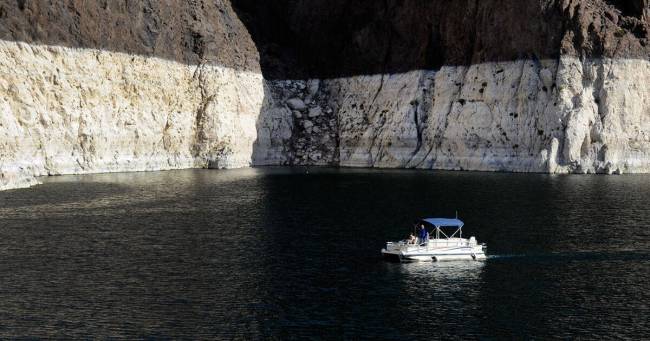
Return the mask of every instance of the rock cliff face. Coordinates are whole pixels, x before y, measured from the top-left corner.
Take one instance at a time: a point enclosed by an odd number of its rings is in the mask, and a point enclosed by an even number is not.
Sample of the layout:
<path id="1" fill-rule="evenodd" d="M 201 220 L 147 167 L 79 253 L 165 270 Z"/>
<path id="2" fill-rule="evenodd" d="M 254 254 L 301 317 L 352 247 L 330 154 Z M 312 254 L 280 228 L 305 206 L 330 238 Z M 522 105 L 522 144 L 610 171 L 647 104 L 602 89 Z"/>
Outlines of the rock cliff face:
<path id="1" fill-rule="evenodd" d="M 31 184 L 33 176 L 95 172 L 134 171 L 200 167 L 249 167 L 256 134 L 255 124 L 265 96 L 261 74 L 204 64 L 188 65 L 162 59 L 95 50 L 34 45 L 0 41 L 0 88 L 4 90 L 0 102 L 0 168 L 7 187 Z"/>
<path id="2" fill-rule="evenodd" d="M 251 165 L 254 143 L 257 137 L 256 124 L 264 102 L 264 84 L 254 43 L 228 2 L 215 1 L 93 1 L 89 2 L 61 1 L 47 3 L 39 1 L 1 1 L 0 6 L 0 154 L 0 189 L 28 186 L 35 183 L 35 176 L 75 173 L 154 170 L 199 167 L 241 167 Z"/>
<path id="3" fill-rule="evenodd" d="M 276 96 L 274 112 L 285 118 L 294 110 L 293 146 L 285 158 L 291 163 L 373 167 L 408 167 L 443 169 L 566 173 L 597 172 L 601 173 L 650 172 L 648 155 L 650 128 L 650 88 L 647 84 L 650 52 L 648 39 L 650 4 L 645 0 L 622 1 L 608 0 L 551 0 L 365 1 L 279 1 L 257 5 L 251 0 L 241 0 L 235 6 L 260 50 L 262 71 L 267 79 L 272 79 L 284 89 L 281 79 L 322 79 L 315 95 L 304 91 Z M 324 113 L 315 120 L 305 114 L 312 111 Z M 283 23 L 277 29 L 265 29 L 279 20 Z M 296 112 L 294 102 L 302 99 L 301 109 Z M 304 81 L 297 81 L 294 86 L 305 89 Z"/>
<path id="4" fill-rule="evenodd" d="M 648 39 L 650 5 L 647 0 L 461 0 L 455 1 L 377 0 L 282 0 L 261 2 L 250 0 L 138 1 L 0 1 L 0 189 L 30 186 L 42 175 L 118 171 L 135 171 L 198 167 L 239 167 L 255 165 L 326 165 L 563 173 L 572 172 L 650 172 L 650 49 Z"/>

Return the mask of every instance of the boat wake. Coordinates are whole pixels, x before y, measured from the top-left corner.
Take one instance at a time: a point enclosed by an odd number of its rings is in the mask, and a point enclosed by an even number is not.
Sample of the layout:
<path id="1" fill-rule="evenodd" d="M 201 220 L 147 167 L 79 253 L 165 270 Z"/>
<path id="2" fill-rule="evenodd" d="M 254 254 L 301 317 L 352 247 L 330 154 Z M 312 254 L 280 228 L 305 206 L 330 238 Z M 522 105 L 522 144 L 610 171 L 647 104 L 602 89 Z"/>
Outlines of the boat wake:
<path id="1" fill-rule="evenodd" d="M 631 251 L 605 252 L 595 251 L 583 251 L 579 252 L 560 252 L 542 253 L 520 254 L 511 254 L 489 255 L 486 256 L 488 261 L 513 260 L 538 261 L 586 261 L 591 260 L 595 261 L 604 260 L 618 261 L 637 260 L 650 260 L 650 253 L 647 252 Z"/>
<path id="2" fill-rule="evenodd" d="M 496 259 L 503 259 L 516 258 L 520 258 L 527 257 L 527 255 L 523 254 L 504 254 L 502 255 L 487 255 L 486 254 L 487 260 Z"/>

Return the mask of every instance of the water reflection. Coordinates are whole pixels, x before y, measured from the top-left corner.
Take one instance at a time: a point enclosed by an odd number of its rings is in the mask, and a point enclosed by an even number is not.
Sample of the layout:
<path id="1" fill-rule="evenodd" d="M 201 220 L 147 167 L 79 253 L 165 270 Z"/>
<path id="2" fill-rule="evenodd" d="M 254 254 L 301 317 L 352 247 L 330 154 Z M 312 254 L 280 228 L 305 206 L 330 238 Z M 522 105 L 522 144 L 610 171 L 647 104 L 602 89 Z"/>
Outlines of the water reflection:
<path id="1" fill-rule="evenodd" d="M 386 269 L 391 272 L 395 271 L 399 273 L 400 277 L 407 281 L 419 281 L 428 283 L 432 285 L 438 284 L 442 285 L 447 284 L 453 284 L 463 282 L 471 282 L 479 279 L 485 266 L 485 261 L 446 261 L 442 262 L 418 262 L 402 263 L 397 266 Z"/>
<path id="2" fill-rule="evenodd" d="M 476 337 L 479 332 L 478 326 L 462 322 L 479 318 L 479 296 L 483 283 L 484 270 L 487 266 L 487 262 L 466 262 L 450 261 L 448 262 L 387 264 L 386 269 L 387 276 L 396 281 L 399 286 L 399 291 L 395 292 L 393 302 L 403 314 L 404 326 L 409 332 L 405 334 L 414 337 L 424 337 L 444 339 L 455 338 L 467 338 Z"/>

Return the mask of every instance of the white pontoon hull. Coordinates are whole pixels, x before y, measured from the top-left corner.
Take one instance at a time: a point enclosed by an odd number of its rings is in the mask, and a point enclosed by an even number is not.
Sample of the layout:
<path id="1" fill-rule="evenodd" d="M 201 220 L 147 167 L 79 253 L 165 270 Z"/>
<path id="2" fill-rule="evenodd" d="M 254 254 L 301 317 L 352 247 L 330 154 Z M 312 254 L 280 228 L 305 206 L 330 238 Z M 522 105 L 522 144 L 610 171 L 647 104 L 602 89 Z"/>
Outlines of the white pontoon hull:
<path id="1" fill-rule="evenodd" d="M 382 254 L 386 257 L 393 260 L 402 262 L 419 261 L 440 261 L 473 260 L 482 260 L 486 259 L 485 250 L 485 246 L 471 243 L 466 239 L 459 238 L 455 241 L 450 243 L 449 241 L 432 240 L 428 245 L 411 245 L 403 242 L 393 243 L 388 243 L 386 248 L 381 250 Z"/>

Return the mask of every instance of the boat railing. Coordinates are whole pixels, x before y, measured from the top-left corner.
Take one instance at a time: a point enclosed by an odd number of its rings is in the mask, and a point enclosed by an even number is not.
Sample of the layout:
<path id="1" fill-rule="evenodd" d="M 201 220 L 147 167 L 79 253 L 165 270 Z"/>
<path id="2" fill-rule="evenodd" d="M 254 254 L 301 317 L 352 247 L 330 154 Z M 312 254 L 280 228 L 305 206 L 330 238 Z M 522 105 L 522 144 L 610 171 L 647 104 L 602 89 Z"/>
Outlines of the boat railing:
<path id="1" fill-rule="evenodd" d="M 413 251 L 425 250 L 431 247 L 471 247 L 472 245 L 470 241 L 471 240 L 459 238 L 449 239 L 443 238 L 435 239 L 436 238 L 428 240 L 426 243 L 411 243 L 407 240 L 402 240 L 395 242 L 386 242 L 386 249 L 407 249 Z"/>

